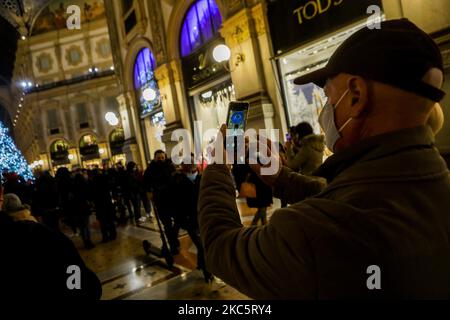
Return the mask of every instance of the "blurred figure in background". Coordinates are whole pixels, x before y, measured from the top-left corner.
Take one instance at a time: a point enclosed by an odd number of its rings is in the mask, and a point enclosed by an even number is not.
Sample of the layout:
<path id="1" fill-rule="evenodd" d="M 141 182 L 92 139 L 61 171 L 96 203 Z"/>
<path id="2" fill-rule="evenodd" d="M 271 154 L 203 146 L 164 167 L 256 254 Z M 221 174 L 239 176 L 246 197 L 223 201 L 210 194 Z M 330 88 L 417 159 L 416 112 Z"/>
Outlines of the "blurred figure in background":
<path id="1" fill-rule="evenodd" d="M 74 203 L 75 215 L 80 232 L 86 249 L 91 249 L 95 247 L 91 241 L 90 224 L 90 219 L 91 211 L 89 203 L 90 196 L 89 193 L 89 187 L 88 182 L 84 174 L 79 172 L 75 175 L 74 182 Z"/>
<path id="2" fill-rule="evenodd" d="M 141 211 L 140 182 L 138 178 L 137 172 L 137 168 L 136 163 L 131 161 L 127 164 L 126 171 L 124 189 L 124 195 L 127 207 L 129 212 L 129 216 L 130 220 L 134 220 L 135 223 L 138 224 L 142 222 L 141 215 Z"/>
<path id="3" fill-rule="evenodd" d="M 3 292 L 7 293 L 8 299 L 19 301 L 34 301 L 42 299 L 49 301 L 66 299 L 95 300 L 99 300 L 102 293 L 102 286 L 94 272 L 87 268 L 74 245 L 67 237 L 60 232 L 55 231 L 42 224 L 36 222 L 30 214 L 28 209 L 15 194 L 10 194 L 3 196 L 3 189 L 0 183 L 0 209 L 0 250 L 3 260 L 10 263 L 0 263 L 0 280 Z M 70 265 L 77 265 L 82 273 L 80 290 L 69 290 L 67 284 L 68 275 L 67 270 Z"/>
<path id="4" fill-rule="evenodd" d="M 174 233 L 178 238 L 178 231 L 181 228 L 187 231 L 191 239 L 197 250 L 197 269 L 202 270 L 206 282 L 210 282 L 212 279 L 212 275 L 207 271 L 204 255 L 203 246 L 201 242 L 197 218 L 197 208 L 201 176 L 194 161 L 194 156 L 191 154 L 191 163 L 182 163 L 180 170 L 173 173 L 170 185 L 170 192 L 172 195 L 176 195 L 176 201 L 172 201 L 170 210 L 173 214 L 174 220 Z"/>
<path id="5" fill-rule="evenodd" d="M 56 173 L 56 179 L 58 191 L 59 198 L 58 199 L 60 211 L 64 221 L 72 230 L 75 235 L 77 232 L 77 225 L 76 214 L 75 209 L 76 205 L 74 201 L 73 179 L 70 172 L 67 168 L 59 168 Z"/>
<path id="6" fill-rule="evenodd" d="M 110 186 L 108 182 L 108 178 L 100 169 L 95 169 L 93 172 L 93 177 L 91 182 L 91 186 L 93 201 L 95 208 L 97 219 L 99 222 L 102 235 L 102 242 L 105 243 L 116 239 L 117 235 L 115 223 L 115 214 L 112 199 L 111 193 Z"/>
<path id="7" fill-rule="evenodd" d="M 149 199 L 153 201 L 159 216 L 159 218 L 164 226 L 164 231 L 168 239 L 172 254 L 177 254 L 180 244 L 177 235 L 174 231 L 174 229 L 170 207 L 171 203 L 175 195 L 171 194 L 169 186 L 171 181 L 172 173 L 176 170 L 171 160 L 167 158 L 166 153 L 162 150 L 157 150 L 154 154 L 154 158 L 144 173 L 144 180 L 145 188 L 148 193 Z"/>
<path id="8" fill-rule="evenodd" d="M 325 149 L 323 136 L 314 134 L 313 129 L 309 123 L 304 122 L 296 125 L 294 135 L 291 141 L 286 142 L 287 166 L 294 171 L 306 175 L 310 175 L 323 163 L 323 154 Z"/>
<path id="9" fill-rule="evenodd" d="M 54 230 L 59 230 L 59 211 L 58 213 L 59 198 L 56 180 L 51 176 L 49 171 L 45 171 L 36 181 L 35 191 L 33 195 L 32 212 L 34 216 L 35 216 L 43 223 Z"/>
<path id="10" fill-rule="evenodd" d="M 254 173 L 248 165 L 233 165 L 232 172 L 236 183 L 236 187 L 239 192 L 239 197 L 245 197 L 249 208 L 256 208 L 257 210 L 252 221 L 252 225 L 256 226 L 260 220 L 262 225 L 267 224 L 267 207 L 272 206 L 273 200 L 272 189 L 261 180 L 256 173 Z M 244 184 L 246 188 L 243 188 Z"/>

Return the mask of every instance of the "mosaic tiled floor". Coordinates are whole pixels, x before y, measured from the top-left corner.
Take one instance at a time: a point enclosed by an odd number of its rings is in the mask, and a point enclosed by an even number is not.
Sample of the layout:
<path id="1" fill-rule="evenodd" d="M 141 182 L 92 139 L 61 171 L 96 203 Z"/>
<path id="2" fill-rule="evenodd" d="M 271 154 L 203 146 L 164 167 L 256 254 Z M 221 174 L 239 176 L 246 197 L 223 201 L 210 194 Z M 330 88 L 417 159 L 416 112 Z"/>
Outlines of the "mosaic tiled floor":
<path id="1" fill-rule="evenodd" d="M 206 284 L 200 271 L 196 270 L 196 249 L 189 237 L 182 229 L 180 233 L 180 254 L 174 257 L 175 266 L 172 270 L 168 269 L 163 259 L 151 255 L 147 256 L 144 252 L 142 246 L 142 240 L 149 240 L 153 246 L 161 248 L 161 240 L 156 223 L 148 221 L 139 226 L 129 224 L 125 226 L 118 227 L 118 239 L 107 243 L 101 243 L 101 236 L 98 224 L 92 216 L 91 226 L 92 240 L 96 247 L 90 250 L 83 249 L 83 244 L 79 236 L 66 232 L 75 244 L 88 267 L 92 269 L 97 274 L 103 285 L 102 300 L 121 299 L 140 299 L 144 300 L 159 299 L 185 299 L 189 300 L 218 299 L 222 300 L 233 299 L 249 299 L 236 290 L 216 278 L 211 284 Z M 238 199 L 237 202 L 243 224 L 249 226 L 257 209 L 251 209 L 247 207 L 244 199 Z M 280 206 L 276 201 L 273 207 L 268 209 L 268 217 L 270 217 L 274 209 Z"/>

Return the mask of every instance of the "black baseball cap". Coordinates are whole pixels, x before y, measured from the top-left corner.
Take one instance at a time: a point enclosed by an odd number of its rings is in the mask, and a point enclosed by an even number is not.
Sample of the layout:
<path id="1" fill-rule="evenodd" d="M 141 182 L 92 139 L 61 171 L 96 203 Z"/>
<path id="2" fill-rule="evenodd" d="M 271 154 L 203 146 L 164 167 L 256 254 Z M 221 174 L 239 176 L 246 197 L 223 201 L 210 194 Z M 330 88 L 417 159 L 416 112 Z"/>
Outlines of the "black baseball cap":
<path id="1" fill-rule="evenodd" d="M 445 97 L 445 92 L 427 83 L 422 80 L 427 72 L 433 68 L 440 69 L 444 74 L 443 58 L 437 45 L 430 36 L 406 18 L 381 22 L 380 29 L 370 29 L 366 27 L 358 31 L 343 42 L 331 57 L 327 65 L 323 68 L 295 79 L 294 83 L 299 85 L 311 82 L 321 87 L 325 86 L 326 80 L 342 73 L 358 75 L 371 80 L 387 84 L 419 95 L 434 101 L 439 102 Z"/>

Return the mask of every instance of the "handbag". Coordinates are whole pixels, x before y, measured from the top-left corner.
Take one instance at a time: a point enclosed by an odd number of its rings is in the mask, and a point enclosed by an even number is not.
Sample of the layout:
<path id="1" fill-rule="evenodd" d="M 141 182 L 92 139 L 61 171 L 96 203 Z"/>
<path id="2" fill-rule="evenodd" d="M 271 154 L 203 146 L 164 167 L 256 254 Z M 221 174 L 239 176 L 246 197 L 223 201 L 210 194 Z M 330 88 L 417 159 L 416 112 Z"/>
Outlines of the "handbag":
<path id="1" fill-rule="evenodd" d="M 248 180 L 250 176 L 250 174 L 248 174 L 245 181 L 241 184 L 239 192 L 239 198 L 255 198 L 257 197 L 256 192 L 256 185 L 252 183 L 248 182 Z"/>

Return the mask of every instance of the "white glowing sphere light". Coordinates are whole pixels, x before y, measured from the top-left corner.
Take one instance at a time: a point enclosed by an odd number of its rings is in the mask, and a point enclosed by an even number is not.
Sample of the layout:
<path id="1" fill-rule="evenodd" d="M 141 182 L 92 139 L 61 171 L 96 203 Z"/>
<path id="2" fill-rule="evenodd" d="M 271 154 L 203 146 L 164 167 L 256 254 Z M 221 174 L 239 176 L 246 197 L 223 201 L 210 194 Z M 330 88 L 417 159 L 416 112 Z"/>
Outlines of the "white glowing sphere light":
<path id="1" fill-rule="evenodd" d="M 213 56 L 214 60 L 220 63 L 227 61 L 229 61 L 231 56 L 231 51 L 229 47 L 223 44 L 220 44 L 215 47 L 213 51 Z"/>

